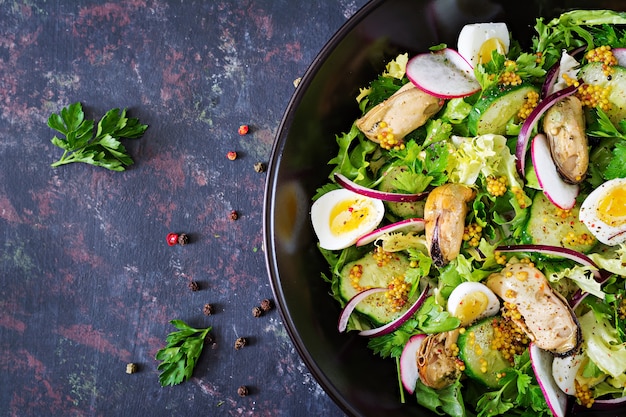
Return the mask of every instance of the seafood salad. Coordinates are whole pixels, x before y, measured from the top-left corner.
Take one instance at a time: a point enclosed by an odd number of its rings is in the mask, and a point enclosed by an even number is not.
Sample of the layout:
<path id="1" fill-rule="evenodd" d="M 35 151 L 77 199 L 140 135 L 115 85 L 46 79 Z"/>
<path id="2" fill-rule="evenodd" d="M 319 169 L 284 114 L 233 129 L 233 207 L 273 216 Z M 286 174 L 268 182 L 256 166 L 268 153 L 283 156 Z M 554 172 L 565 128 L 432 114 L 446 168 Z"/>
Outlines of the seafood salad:
<path id="1" fill-rule="evenodd" d="M 413 401 L 444 416 L 567 416 L 574 408 L 619 407 L 626 398 L 626 14 L 605 10 L 574 10 L 550 20 L 536 19 L 534 36 L 524 49 L 502 22 L 468 24 L 460 31 L 457 45 L 434 45 L 430 51 L 410 57 L 405 53 L 388 62 L 383 73 L 360 91 L 356 100 L 362 115 L 343 133 L 337 135 L 338 154 L 329 161 L 332 171 L 313 199 L 311 219 L 320 250 L 331 267 L 323 275 L 340 307 L 339 332 L 355 332 L 366 339 L 369 348 L 398 369 L 399 402 Z"/>

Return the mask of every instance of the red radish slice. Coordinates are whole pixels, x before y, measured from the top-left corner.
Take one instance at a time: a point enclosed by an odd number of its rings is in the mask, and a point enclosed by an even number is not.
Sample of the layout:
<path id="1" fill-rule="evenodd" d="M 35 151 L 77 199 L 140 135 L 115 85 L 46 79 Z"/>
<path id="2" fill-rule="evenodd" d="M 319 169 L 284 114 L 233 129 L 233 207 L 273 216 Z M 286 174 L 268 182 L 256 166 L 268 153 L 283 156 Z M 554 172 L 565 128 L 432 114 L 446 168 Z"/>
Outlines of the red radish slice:
<path id="1" fill-rule="evenodd" d="M 614 48 L 616 49 L 612 49 L 613 54 L 617 60 L 619 66 L 626 67 L 626 48 Z"/>
<path id="2" fill-rule="evenodd" d="M 344 308 L 343 308 L 339 317 L 338 328 L 339 332 L 343 332 L 346 330 L 349 318 L 352 313 L 357 305 L 366 298 L 376 293 L 383 292 L 387 291 L 387 288 L 372 288 L 360 292 L 351 298 Z"/>
<path id="3" fill-rule="evenodd" d="M 364 196 L 390 202 L 411 202 L 424 199 L 428 194 L 427 192 L 412 194 L 394 193 L 384 192 L 362 186 L 352 181 L 340 173 L 335 173 L 334 176 L 336 182 L 344 188 Z"/>
<path id="4" fill-rule="evenodd" d="M 360 331 L 359 335 L 363 336 L 374 337 L 381 336 L 392 332 L 399 328 L 402 324 L 416 313 L 425 301 L 429 293 L 430 288 L 428 284 L 414 303 L 400 316 L 391 322 L 380 327 L 368 330 Z"/>
<path id="5" fill-rule="evenodd" d="M 611 274 L 599 269 L 593 260 L 584 254 L 571 249 L 558 246 L 544 245 L 535 245 L 529 244 L 527 245 L 514 245 L 500 246 L 496 248 L 496 251 L 505 252 L 533 252 L 559 256 L 578 262 L 582 265 L 592 267 L 595 279 L 599 282 L 603 282 L 603 280 Z"/>
<path id="6" fill-rule="evenodd" d="M 553 378 L 552 369 L 552 365 L 553 357 L 551 353 L 541 349 L 532 342 L 529 346 L 529 350 L 532 367 L 543 394 L 550 409 L 554 417 L 565 417 L 567 410 L 567 396 L 558 386 Z"/>
<path id="7" fill-rule="evenodd" d="M 481 86 L 475 78 L 473 68 L 457 51 L 447 48 L 436 52 L 431 52 L 417 55 L 409 60 L 406 67 L 406 74 L 410 81 L 423 91 L 436 97 L 443 98 L 456 98 L 468 96 L 473 94 L 480 90 Z"/>
<path id="8" fill-rule="evenodd" d="M 543 114 L 553 105 L 560 100 L 570 95 L 574 94 L 577 90 L 579 86 L 573 85 L 556 92 L 547 97 L 536 106 L 522 125 L 518 138 L 516 146 L 516 165 L 518 172 L 522 178 L 525 178 L 525 173 L 526 153 L 529 141 L 534 128 Z M 579 80 L 579 84 L 582 85 L 582 80 Z"/>
<path id="9" fill-rule="evenodd" d="M 422 342 L 426 337 L 425 333 L 411 336 L 404 347 L 400 357 L 400 375 L 403 386 L 410 394 L 414 393 L 417 382 L 419 378 L 419 374 L 417 364 L 417 360 L 416 356 L 418 351 L 421 346 Z"/>
<path id="10" fill-rule="evenodd" d="M 579 185 L 566 183 L 559 174 L 552 158 L 547 138 L 544 134 L 537 134 L 532 142 L 531 149 L 532 161 L 538 181 L 545 195 L 553 204 L 561 209 L 566 210 L 573 208 L 576 202 L 576 198 L 579 193 Z"/>
<path id="11" fill-rule="evenodd" d="M 400 221 L 384 226 L 366 234 L 357 240 L 356 246 L 362 246 L 370 243 L 387 233 L 400 232 L 419 232 L 424 230 L 424 220 L 420 218 L 412 218 Z"/>

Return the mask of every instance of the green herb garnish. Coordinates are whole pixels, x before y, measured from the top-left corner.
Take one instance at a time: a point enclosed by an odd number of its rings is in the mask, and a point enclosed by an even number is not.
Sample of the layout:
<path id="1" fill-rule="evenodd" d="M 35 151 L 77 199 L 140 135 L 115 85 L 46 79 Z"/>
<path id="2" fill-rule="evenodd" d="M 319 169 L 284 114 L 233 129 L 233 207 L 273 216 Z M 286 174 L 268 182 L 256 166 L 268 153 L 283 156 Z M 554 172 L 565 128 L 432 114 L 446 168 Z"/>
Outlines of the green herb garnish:
<path id="1" fill-rule="evenodd" d="M 115 171 L 124 171 L 126 166 L 130 165 L 134 162 L 118 139 L 125 138 L 138 138 L 144 133 L 148 126 L 139 123 L 138 118 L 126 118 L 126 109 L 122 110 L 116 108 L 108 111 L 97 124 L 97 128 L 94 135 L 95 120 L 86 120 L 81 103 L 77 102 L 61 110 L 60 114 L 53 113 L 49 118 L 47 123 L 49 127 L 61 133 L 66 138 L 53 137 L 51 142 L 65 151 L 60 159 L 50 165 L 54 167 L 75 162 L 81 162 L 103 167 Z"/>
<path id="2" fill-rule="evenodd" d="M 166 347 L 159 350 L 154 358 L 161 361 L 157 369 L 162 371 L 159 377 L 161 386 L 171 386 L 179 384 L 187 380 L 192 376 L 193 370 L 202 351 L 205 339 L 212 327 L 201 329 L 197 329 L 192 327 L 180 320 L 173 320 L 169 322 L 179 330 L 169 334 L 166 339 L 167 343 Z"/>

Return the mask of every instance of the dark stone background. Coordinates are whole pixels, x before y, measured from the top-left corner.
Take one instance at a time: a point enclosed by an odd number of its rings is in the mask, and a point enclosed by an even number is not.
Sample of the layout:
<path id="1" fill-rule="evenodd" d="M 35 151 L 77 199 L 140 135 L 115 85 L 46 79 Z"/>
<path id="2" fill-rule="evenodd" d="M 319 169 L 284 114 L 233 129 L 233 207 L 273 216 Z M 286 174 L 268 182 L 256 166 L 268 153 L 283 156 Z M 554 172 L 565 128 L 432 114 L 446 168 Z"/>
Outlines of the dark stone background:
<path id="1" fill-rule="evenodd" d="M 366 0 L 225 0 L 195 1 L 139 0 L 117 1 L 62 0 L 46 1 L 17 0 L 0 3 L 0 289 L 0 416 L 258 416 L 343 415 L 313 379 L 297 355 L 275 308 L 257 319 L 250 312 L 263 299 L 272 297 L 262 251 L 262 214 L 265 174 L 256 172 L 253 164 L 267 161 L 282 114 L 294 90 L 293 84 L 332 35 Z M 114 172 L 84 164 L 71 164 L 54 169 L 49 166 L 63 153 L 49 142 L 55 133 L 45 124 L 49 115 L 76 101 L 82 102 L 87 117 L 99 119 L 108 109 L 120 107 L 150 126 L 143 138 L 123 141 L 135 162 L 126 172 Z M 213 326 L 214 343 L 206 346 L 191 380 L 175 387 L 160 388 L 154 355 L 164 344 L 174 318 L 198 327 Z M 192 240 L 189 245 L 169 247 L 164 239 L 170 231 L 190 233 Z M 124 373 L 128 362 L 138 363 L 140 372 L 130 375 Z M 248 346 L 236 351 L 233 344 L 238 337 L 248 338 Z M 206 317 L 202 310 L 205 302 L 215 305 L 215 314 Z M 250 134 L 241 136 L 236 132 L 240 124 L 250 124 Z M 237 395 L 239 385 L 249 386 L 250 394 L 244 398 Z M 200 290 L 192 293 L 187 286 L 190 281 L 200 282 Z M 228 151 L 239 152 L 236 161 L 225 158 Z M 230 220 L 232 210 L 239 212 L 239 220 Z"/>

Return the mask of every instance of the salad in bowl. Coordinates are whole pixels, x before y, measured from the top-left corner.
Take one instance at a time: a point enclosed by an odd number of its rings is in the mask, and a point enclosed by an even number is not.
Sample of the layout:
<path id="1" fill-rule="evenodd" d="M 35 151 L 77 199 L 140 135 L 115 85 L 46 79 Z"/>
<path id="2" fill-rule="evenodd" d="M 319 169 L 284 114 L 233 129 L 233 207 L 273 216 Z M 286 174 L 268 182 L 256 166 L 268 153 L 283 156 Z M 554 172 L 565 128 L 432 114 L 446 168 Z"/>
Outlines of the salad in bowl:
<path id="1" fill-rule="evenodd" d="M 505 23 L 496 22 L 465 25 L 459 34 L 457 45 L 433 45 L 429 52 L 411 56 L 403 53 L 387 64 L 385 71 L 355 97 L 361 116 L 336 137 L 338 152 L 329 162 L 331 174 L 314 196 L 310 214 L 319 249 L 330 266 L 323 278 L 342 309 L 338 321 L 338 332 L 355 332 L 367 339 L 372 354 L 387 358 L 398 374 L 398 402 L 414 401 L 436 413 L 453 416 L 542 415 L 566 416 L 572 408 L 612 407 L 626 400 L 626 148 L 626 14 L 605 10 L 574 10 L 548 21 L 538 17 L 528 48 L 512 37 Z"/>

